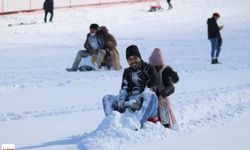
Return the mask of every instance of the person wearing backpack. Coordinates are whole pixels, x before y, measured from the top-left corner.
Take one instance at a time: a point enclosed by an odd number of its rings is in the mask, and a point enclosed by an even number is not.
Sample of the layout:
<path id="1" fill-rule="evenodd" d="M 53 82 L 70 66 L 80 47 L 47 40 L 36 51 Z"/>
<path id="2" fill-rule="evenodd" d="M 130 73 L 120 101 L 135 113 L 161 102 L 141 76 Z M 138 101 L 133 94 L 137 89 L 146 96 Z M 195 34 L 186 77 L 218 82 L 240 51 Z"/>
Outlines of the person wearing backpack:
<path id="1" fill-rule="evenodd" d="M 178 127 L 176 119 L 172 108 L 168 96 L 174 93 L 175 88 L 173 84 L 178 82 L 179 81 L 179 77 L 177 73 L 168 65 L 164 64 L 164 61 L 162 53 L 160 49 L 156 47 L 149 58 L 149 64 L 153 66 L 157 74 L 156 75 L 156 86 L 154 90 L 158 98 L 158 115 L 161 122 L 164 127 L 169 128 L 176 130 L 178 130 Z"/>

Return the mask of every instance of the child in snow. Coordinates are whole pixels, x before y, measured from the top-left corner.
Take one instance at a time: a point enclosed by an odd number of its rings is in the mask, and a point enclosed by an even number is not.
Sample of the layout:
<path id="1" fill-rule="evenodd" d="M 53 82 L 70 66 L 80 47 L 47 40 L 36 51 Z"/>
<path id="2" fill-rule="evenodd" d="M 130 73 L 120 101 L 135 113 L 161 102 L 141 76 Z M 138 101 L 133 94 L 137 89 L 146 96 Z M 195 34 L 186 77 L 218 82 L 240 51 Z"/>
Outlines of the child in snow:
<path id="1" fill-rule="evenodd" d="M 165 64 L 163 58 L 161 50 L 159 48 L 155 48 L 150 57 L 149 58 L 149 64 L 153 66 L 157 73 L 156 77 L 156 81 L 157 85 L 155 88 L 155 91 L 158 98 L 158 111 L 160 120 L 164 127 L 171 128 L 174 124 L 176 128 L 177 126 L 177 122 L 172 108 L 169 100 L 168 96 L 174 93 L 174 88 L 175 90 L 173 83 L 177 83 L 179 79 L 178 74 L 169 66 Z"/>

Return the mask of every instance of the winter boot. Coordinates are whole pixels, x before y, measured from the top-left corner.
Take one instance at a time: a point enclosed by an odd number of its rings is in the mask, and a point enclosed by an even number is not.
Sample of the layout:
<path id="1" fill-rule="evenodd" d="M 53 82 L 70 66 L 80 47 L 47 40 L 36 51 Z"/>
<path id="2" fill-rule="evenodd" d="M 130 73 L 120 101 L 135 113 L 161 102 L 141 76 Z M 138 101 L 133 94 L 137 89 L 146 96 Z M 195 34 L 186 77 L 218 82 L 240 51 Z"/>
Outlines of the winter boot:
<path id="1" fill-rule="evenodd" d="M 164 124 L 162 125 L 166 128 L 170 128 L 170 124 Z"/>
<path id="2" fill-rule="evenodd" d="M 216 64 L 216 59 L 212 59 L 211 64 Z"/>
<path id="3" fill-rule="evenodd" d="M 221 64 L 216 57 L 215 62 L 215 64 Z"/>
<path id="4" fill-rule="evenodd" d="M 71 72 L 76 72 L 77 70 L 78 69 L 70 68 L 66 68 L 66 71 Z"/>

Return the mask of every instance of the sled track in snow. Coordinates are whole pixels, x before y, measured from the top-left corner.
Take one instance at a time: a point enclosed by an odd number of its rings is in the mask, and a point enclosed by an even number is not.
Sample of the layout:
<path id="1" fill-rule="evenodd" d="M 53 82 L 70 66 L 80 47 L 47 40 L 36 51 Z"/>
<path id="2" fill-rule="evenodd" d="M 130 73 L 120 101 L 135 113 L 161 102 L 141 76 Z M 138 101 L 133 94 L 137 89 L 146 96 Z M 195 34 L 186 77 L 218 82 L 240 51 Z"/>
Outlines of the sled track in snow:
<path id="1" fill-rule="evenodd" d="M 45 117 L 49 117 L 61 115 L 65 115 L 75 113 L 79 113 L 89 111 L 101 110 L 102 108 L 101 104 L 96 104 L 92 106 L 88 105 L 82 106 L 73 106 L 62 108 L 55 109 L 51 110 L 41 110 L 29 111 L 25 111 L 20 113 L 12 112 L 1 114 L 0 112 L 0 124 L 1 122 L 12 121 L 25 120 L 29 119 L 33 119 L 37 118 L 37 119 Z"/>
<path id="2" fill-rule="evenodd" d="M 181 128 L 185 131 L 189 131 L 206 128 L 223 125 L 229 121 L 234 118 L 238 118 L 240 116 L 245 113 L 250 113 L 250 85 L 246 83 L 246 85 L 234 87 L 222 88 L 208 90 L 188 93 L 184 93 L 176 95 L 172 98 L 172 102 L 177 101 L 173 104 L 175 104 L 175 112 L 178 118 Z"/>

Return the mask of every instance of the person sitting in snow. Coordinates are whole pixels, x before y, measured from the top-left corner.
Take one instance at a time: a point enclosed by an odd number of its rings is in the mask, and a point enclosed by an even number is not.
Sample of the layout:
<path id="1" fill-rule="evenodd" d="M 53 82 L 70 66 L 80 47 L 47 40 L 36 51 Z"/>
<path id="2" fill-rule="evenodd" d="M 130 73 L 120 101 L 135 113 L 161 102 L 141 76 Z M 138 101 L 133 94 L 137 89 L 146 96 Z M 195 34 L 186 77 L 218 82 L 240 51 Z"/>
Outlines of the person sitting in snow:
<path id="1" fill-rule="evenodd" d="M 84 46 L 87 49 L 85 50 L 79 50 L 78 52 L 71 68 L 66 68 L 66 70 L 70 72 L 74 71 L 73 72 L 77 71 L 77 70 L 82 59 L 83 58 L 90 56 L 92 57 L 93 64 L 95 62 L 97 57 L 99 56 L 100 59 L 97 59 L 98 68 L 99 67 L 100 67 L 103 60 L 103 57 L 106 52 L 106 48 L 107 44 L 104 32 L 102 31 L 98 31 L 99 24 L 91 24 L 89 30 L 90 28 L 90 33 L 87 34 L 87 37 Z"/>
<path id="2" fill-rule="evenodd" d="M 149 88 L 155 87 L 155 79 L 156 75 L 152 66 L 142 60 L 140 53 L 136 45 L 129 45 L 126 50 L 126 56 L 129 67 L 124 69 L 121 88 L 118 96 L 108 95 L 104 96 L 102 100 L 105 116 L 111 115 L 113 110 L 123 113 L 129 112 L 128 113 L 132 112 L 136 115 L 139 122 L 140 122 L 141 128 L 148 118 L 152 118 L 157 117 L 157 112 L 158 102 L 156 94 Z"/>
<path id="3" fill-rule="evenodd" d="M 119 55 L 119 53 L 116 47 L 117 46 L 117 42 L 114 36 L 108 32 L 108 30 L 106 26 L 101 26 L 99 29 L 99 30 L 104 32 L 106 39 L 107 44 L 107 48 L 104 58 L 103 62 L 105 66 L 107 66 L 108 70 L 111 67 L 113 67 L 114 70 L 120 70 L 121 68 L 120 60 Z"/>
<path id="4" fill-rule="evenodd" d="M 177 83 L 179 80 L 178 74 L 168 65 L 164 64 L 164 62 L 161 50 L 159 48 L 155 48 L 150 57 L 149 58 L 149 64 L 152 65 L 157 73 L 156 78 L 157 87 L 154 89 L 158 98 L 158 112 L 159 118 L 164 127 L 170 128 L 174 125 L 176 128 L 177 126 L 177 122 L 173 111 L 168 97 L 170 95 L 175 92 L 174 91 L 175 87 L 174 87 L 173 83 Z"/>

